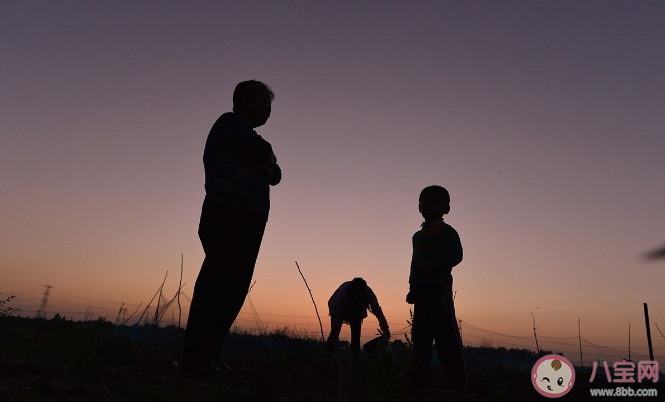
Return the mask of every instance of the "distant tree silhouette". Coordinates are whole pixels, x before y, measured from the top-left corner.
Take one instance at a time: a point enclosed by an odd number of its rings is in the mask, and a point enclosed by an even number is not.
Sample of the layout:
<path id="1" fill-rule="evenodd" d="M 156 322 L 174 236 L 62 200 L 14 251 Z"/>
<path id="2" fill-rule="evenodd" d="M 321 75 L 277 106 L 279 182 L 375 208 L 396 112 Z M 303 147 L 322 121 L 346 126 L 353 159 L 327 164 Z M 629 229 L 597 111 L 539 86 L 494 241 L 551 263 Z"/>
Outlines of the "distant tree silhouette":
<path id="1" fill-rule="evenodd" d="M 9 307 L 5 306 L 16 296 L 12 295 L 10 297 L 4 298 L 0 300 L 0 317 L 10 317 L 14 315 L 14 314 L 18 312 L 18 310 L 11 307 Z"/>

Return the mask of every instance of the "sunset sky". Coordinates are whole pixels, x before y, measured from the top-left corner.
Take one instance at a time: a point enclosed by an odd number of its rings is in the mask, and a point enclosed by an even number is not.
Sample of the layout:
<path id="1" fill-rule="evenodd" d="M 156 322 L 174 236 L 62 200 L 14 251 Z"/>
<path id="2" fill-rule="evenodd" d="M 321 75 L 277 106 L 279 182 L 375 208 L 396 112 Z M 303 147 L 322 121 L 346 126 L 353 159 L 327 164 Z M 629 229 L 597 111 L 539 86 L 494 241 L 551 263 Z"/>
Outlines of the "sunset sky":
<path id="1" fill-rule="evenodd" d="M 204 191 L 203 150 L 207 134 L 219 115 L 230 110 L 233 89 L 240 80 L 257 79 L 269 84 L 276 94 L 269 122 L 256 130 L 272 144 L 283 173 L 282 183 L 271 189 L 271 213 L 255 272 L 251 300 L 263 323 L 320 331 L 310 296 L 296 267 L 297 260 L 312 291 L 328 335 L 327 299 L 341 283 L 361 275 L 375 292 L 394 332 L 407 326 L 410 305 L 406 304 L 412 236 L 422 221 L 417 208 L 419 190 L 434 183 L 445 186 L 451 194 L 451 213 L 444 219 L 460 232 L 465 260 L 453 270 L 456 306 L 466 344 L 534 348 L 532 312 L 541 348 L 570 353 L 571 361 L 579 363 L 578 318 L 587 360 L 627 358 L 629 323 L 634 361 L 647 359 L 643 303 L 649 304 L 656 357 L 665 361 L 665 329 L 665 260 L 647 261 L 643 254 L 665 243 L 665 3 L 650 1 L 336 1 L 204 1 L 198 2 L 2 1 L 0 11 L 0 294 L 18 296 L 9 304 L 34 317 L 46 285 L 52 286 L 48 312 L 81 319 L 88 308 L 113 320 L 123 302 L 131 310 L 148 303 L 168 273 L 163 292 L 169 298 L 176 294 L 184 254 L 183 292 L 190 297 L 204 255 L 196 233 Z M 377 321 L 371 316 L 363 327 L 363 340 L 373 337 Z M 254 326 L 246 305 L 240 318 Z"/>

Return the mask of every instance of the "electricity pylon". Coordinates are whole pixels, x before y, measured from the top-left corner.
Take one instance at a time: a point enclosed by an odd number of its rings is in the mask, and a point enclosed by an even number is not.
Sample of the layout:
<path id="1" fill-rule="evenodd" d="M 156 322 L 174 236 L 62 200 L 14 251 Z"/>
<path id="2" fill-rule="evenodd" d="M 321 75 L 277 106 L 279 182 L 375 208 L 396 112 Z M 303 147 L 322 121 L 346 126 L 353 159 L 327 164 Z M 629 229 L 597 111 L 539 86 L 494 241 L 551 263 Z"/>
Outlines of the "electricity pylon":
<path id="1" fill-rule="evenodd" d="M 48 302 L 48 300 L 50 293 L 50 289 L 53 287 L 50 285 L 45 285 L 46 290 L 43 294 L 43 299 L 41 300 L 41 304 L 36 314 L 35 318 L 46 318 L 46 314 Z"/>

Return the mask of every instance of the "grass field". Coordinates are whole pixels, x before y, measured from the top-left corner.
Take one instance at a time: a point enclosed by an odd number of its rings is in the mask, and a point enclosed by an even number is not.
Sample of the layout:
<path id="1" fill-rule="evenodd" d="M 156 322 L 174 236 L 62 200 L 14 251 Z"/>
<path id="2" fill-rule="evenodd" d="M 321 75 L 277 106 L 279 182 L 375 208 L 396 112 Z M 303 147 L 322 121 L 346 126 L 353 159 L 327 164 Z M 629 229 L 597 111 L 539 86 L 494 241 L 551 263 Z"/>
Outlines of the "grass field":
<path id="1" fill-rule="evenodd" d="M 469 377 L 468 390 L 473 396 L 461 395 L 439 388 L 418 391 L 411 386 L 411 351 L 408 343 L 398 340 L 391 342 L 391 353 L 369 358 L 364 355 L 357 364 L 342 353 L 332 356 L 325 354 L 320 340 L 308 338 L 285 328 L 260 336 L 244 333 L 231 333 L 225 342 L 223 355 L 228 364 L 236 370 L 236 376 L 227 380 L 205 381 L 184 375 L 180 370 L 182 331 L 172 327 L 155 329 L 147 324 L 140 328 L 114 327 L 112 323 L 103 321 L 75 322 L 59 319 L 48 320 L 4 317 L 0 324 L 0 401 L 315 401 L 437 401 L 450 400 L 487 401 L 526 401 L 547 400 L 535 391 L 530 380 L 530 370 L 538 356 L 532 351 L 500 348 L 466 348 L 466 355 Z M 589 396 L 588 373 L 581 373 L 571 391 L 563 400 L 603 400 Z M 431 385 L 445 385 L 445 380 L 439 368 L 432 368 Z M 662 381 L 648 384 L 652 388 L 657 388 L 662 398 L 665 392 Z M 660 400 L 656 398 L 636 398 L 633 400 Z M 632 399 L 610 398 L 615 401 Z M 613 387 L 605 382 L 604 387 Z"/>

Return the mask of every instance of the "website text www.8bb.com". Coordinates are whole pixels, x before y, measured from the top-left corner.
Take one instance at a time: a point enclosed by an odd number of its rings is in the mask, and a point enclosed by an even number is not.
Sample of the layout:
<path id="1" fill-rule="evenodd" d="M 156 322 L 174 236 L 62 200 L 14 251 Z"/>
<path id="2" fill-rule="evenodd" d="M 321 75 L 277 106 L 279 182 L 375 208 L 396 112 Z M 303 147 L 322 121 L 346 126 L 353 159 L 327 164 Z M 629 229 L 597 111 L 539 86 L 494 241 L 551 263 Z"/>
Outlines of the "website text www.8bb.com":
<path id="1" fill-rule="evenodd" d="M 634 389 L 630 387 L 618 387 L 614 388 L 600 388 L 590 389 L 590 395 L 596 397 L 658 397 L 658 390 L 654 388 L 655 389 Z"/>

